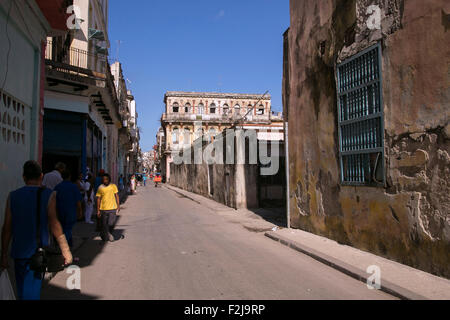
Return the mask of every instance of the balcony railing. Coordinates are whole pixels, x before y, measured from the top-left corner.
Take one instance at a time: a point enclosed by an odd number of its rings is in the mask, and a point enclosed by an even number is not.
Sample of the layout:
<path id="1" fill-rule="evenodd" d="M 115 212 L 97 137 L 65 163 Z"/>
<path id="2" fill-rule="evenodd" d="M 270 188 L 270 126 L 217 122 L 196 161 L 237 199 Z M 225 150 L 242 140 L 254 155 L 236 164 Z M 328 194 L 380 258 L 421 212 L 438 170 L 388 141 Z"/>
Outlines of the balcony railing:
<path id="1" fill-rule="evenodd" d="M 233 114 L 201 114 L 179 113 L 164 113 L 162 117 L 162 121 L 211 121 L 230 122 L 234 122 L 243 118 L 245 115 Z M 247 121 L 267 121 L 270 119 L 269 115 L 247 115 Z"/>
<path id="2" fill-rule="evenodd" d="M 107 56 L 100 54 L 96 54 L 83 50 L 77 48 L 64 46 L 62 47 L 56 45 L 50 40 L 48 40 L 45 55 L 45 59 L 50 62 L 53 62 L 59 65 L 66 65 L 73 68 L 68 68 L 72 71 L 76 70 L 80 73 L 86 74 L 86 71 L 92 71 L 98 74 L 105 74 L 107 70 Z"/>
<path id="3" fill-rule="evenodd" d="M 281 112 L 272 112 L 271 117 L 272 120 L 284 120 L 283 113 Z"/>

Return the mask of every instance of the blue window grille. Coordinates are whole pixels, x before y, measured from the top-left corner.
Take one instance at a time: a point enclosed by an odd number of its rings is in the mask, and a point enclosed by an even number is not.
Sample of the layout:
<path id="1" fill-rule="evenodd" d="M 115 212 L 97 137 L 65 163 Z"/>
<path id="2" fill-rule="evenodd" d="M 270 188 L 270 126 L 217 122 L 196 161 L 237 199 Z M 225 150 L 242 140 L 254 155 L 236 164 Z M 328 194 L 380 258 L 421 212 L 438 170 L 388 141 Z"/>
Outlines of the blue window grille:
<path id="1" fill-rule="evenodd" d="M 365 50 L 337 65 L 338 109 L 339 122 L 339 139 L 341 174 L 342 185 L 358 185 L 381 186 L 385 185 L 384 144 L 384 123 L 382 89 L 381 46 L 378 44 Z"/>

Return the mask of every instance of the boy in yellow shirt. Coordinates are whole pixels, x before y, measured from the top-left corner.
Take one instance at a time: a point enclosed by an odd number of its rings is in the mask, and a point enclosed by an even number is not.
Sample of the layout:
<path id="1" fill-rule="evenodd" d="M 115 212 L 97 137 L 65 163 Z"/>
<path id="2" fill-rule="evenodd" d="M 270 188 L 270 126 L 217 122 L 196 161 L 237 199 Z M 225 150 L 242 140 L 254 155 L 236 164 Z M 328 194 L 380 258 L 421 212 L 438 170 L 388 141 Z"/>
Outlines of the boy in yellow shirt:
<path id="1" fill-rule="evenodd" d="M 102 178 L 103 184 L 99 187 L 96 195 L 97 199 L 97 215 L 101 221 L 101 231 L 100 235 L 103 241 L 107 241 L 114 242 L 113 230 L 116 218 L 116 216 L 120 211 L 120 202 L 118 193 L 118 189 L 116 185 L 111 183 L 111 178 L 109 174 L 104 174 Z"/>

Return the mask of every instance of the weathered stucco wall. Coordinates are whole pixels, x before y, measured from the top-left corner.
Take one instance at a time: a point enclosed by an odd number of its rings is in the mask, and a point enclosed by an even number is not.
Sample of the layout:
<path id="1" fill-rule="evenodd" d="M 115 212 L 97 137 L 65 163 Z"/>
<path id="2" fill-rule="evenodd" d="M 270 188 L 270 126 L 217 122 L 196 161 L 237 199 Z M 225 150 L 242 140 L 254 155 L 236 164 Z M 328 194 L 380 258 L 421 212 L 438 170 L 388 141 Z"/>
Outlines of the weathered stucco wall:
<path id="1" fill-rule="evenodd" d="M 246 208 L 258 208 L 258 193 L 257 189 L 258 185 L 258 165 L 238 164 L 236 159 L 237 153 L 235 149 L 234 164 L 226 164 L 225 153 L 223 155 L 222 164 L 219 163 L 209 164 L 205 161 L 200 164 L 195 164 L 194 153 L 195 155 L 194 147 L 191 147 L 191 164 L 184 163 L 180 164 L 170 163 L 171 177 L 169 183 L 174 186 L 212 199 L 235 209 Z M 209 144 L 207 142 L 203 142 L 202 153 Z"/>
<path id="2" fill-rule="evenodd" d="M 10 2 L 0 1 L 0 42 L 1 46 L 0 53 L 0 119 L 0 229 L 3 225 L 6 202 L 9 192 L 23 186 L 22 169 L 25 162 L 31 159 L 39 161 L 40 116 L 41 104 L 41 78 L 42 44 L 50 27 L 40 11 L 36 3 L 21 0 L 14 3 L 10 9 Z M 8 20 L 8 33 L 4 30 Z"/>
<path id="3" fill-rule="evenodd" d="M 316 233 L 433 273 L 450 277 L 450 139 L 449 121 L 450 117 L 450 36 L 449 25 L 450 3 L 445 0 L 329 0 L 325 1 L 293 0 L 290 5 L 291 25 L 285 41 L 288 41 L 284 85 L 285 114 L 289 115 L 290 210 L 292 226 Z M 351 187 L 340 185 L 335 68 L 335 62 L 343 60 L 377 42 L 382 42 L 382 59 L 385 135 L 385 159 L 387 184 L 385 188 Z M 373 3 L 381 8 L 381 30 L 368 30 L 366 8 Z"/>

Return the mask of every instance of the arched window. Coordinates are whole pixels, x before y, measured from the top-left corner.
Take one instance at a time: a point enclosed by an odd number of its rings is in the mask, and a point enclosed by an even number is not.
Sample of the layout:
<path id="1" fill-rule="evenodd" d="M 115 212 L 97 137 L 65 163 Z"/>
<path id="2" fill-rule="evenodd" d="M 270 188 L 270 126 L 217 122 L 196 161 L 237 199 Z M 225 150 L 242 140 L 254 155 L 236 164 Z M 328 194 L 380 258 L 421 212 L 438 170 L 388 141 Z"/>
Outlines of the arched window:
<path id="1" fill-rule="evenodd" d="M 209 140 L 209 141 L 213 141 L 213 140 L 217 133 L 216 134 L 216 129 L 214 128 L 210 128 L 208 132 Z"/>
<path id="2" fill-rule="evenodd" d="M 186 103 L 185 105 L 184 112 L 186 113 L 190 113 L 191 111 L 191 107 L 190 103 Z"/>
<path id="3" fill-rule="evenodd" d="M 200 138 L 200 137 L 204 136 L 204 129 L 202 128 L 198 128 L 196 131 L 196 139 Z"/>
<path id="4" fill-rule="evenodd" d="M 239 115 L 240 113 L 240 109 L 241 109 L 239 104 L 236 104 L 234 107 L 234 113 L 235 115 Z"/>
<path id="5" fill-rule="evenodd" d="M 203 113 L 204 115 L 204 104 L 202 103 L 200 103 L 197 108 L 198 110 L 198 114 L 202 115 Z"/>
<path id="6" fill-rule="evenodd" d="M 174 103 L 172 107 L 172 112 L 174 113 L 178 113 L 179 111 L 179 107 L 178 103 Z"/>
<path id="7" fill-rule="evenodd" d="M 229 113 L 229 108 L 228 104 L 224 104 L 223 109 L 223 113 L 224 115 L 228 115 Z"/>
<path id="8" fill-rule="evenodd" d="M 191 142 L 191 133 L 190 129 L 186 127 L 187 128 L 184 128 L 183 136 L 183 140 L 184 144 L 190 144 Z"/>
<path id="9" fill-rule="evenodd" d="M 264 104 L 260 104 L 257 110 L 257 115 L 264 115 L 265 113 L 265 109 L 263 105 Z"/>
<path id="10" fill-rule="evenodd" d="M 178 144 L 179 142 L 179 130 L 178 128 L 174 128 L 172 131 L 172 143 L 174 144 Z"/>
<path id="11" fill-rule="evenodd" d="M 212 103 L 209 108 L 209 113 L 212 114 L 216 114 L 216 105 L 213 103 Z"/>

